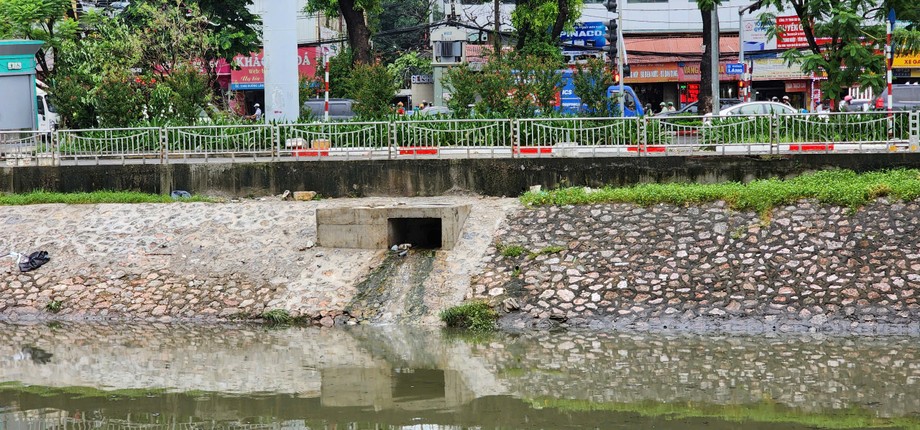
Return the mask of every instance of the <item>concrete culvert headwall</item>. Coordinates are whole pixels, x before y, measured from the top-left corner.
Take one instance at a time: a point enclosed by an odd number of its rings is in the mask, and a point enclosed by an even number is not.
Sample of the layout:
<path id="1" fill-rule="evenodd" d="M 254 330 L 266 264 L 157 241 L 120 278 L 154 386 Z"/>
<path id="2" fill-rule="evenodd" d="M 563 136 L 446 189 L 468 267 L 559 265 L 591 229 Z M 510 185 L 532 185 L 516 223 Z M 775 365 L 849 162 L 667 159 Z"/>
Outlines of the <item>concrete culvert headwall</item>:
<path id="1" fill-rule="evenodd" d="M 317 209 L 317 232 L 318 242 L 321 246 L 337 248 L 383 249 L 396 245 L 408 243 L 418 248 L 451 250 L 454 246 L 470 212 L 470 205 L 445 205 L 423 204 L 419 205 L 393 205 L 389 206 Z"/>

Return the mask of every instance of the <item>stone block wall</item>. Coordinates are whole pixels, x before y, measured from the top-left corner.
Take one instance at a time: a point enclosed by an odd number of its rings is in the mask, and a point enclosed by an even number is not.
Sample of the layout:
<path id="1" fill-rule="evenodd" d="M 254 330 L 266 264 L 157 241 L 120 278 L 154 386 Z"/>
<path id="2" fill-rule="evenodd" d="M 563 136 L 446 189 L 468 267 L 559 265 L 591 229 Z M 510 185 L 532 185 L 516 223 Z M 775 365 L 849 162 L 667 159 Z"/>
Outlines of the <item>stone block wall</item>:
<path id="1" fill-rule="evenodd" d="M 503 321 L 512 327 L 553 326 L 684 328 L 730 327 L 746 331 L 811 329 L 861 332 L 896 331 L 920 332 L 920 306 L 917 302 L 920 291 L 920 205 L 916 202 L 904 203 L 882 201 L 856 211 L 804 201 L 763 214 L 732 212 L 723 202 L 697 207 L 653 206 L 649 207 L 621 204 L 526 208 L 508 219 L 488 253 L 490 259 L 482 275 L 475 279 L 467 298 L 501 302 L 512 315 Z M 520 244 L 529 252 L 517 257 L 502 256 L 501 247 Z"/>

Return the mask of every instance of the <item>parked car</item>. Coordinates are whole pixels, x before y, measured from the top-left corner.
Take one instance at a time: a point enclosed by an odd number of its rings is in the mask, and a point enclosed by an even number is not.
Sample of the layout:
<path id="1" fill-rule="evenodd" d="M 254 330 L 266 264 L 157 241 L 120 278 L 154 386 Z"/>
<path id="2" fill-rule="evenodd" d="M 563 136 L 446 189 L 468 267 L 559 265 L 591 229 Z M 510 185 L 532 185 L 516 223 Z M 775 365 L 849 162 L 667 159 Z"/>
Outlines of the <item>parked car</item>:
<path id="1" fill-rule="evenodd" d="M 719 116 L 725 116 L 734 115 L 739 116 L 744 115 L 777 114 L 793 114 L 798 113 L 796 109 L 785 104 L 774 102 L 758 101 L 750 102 L 737 104 L 723 109 L 719 111 Z"/>
<path id="2" fill-rule="evenodd" d="M 898 84 L 892 85 L 892 109 L 897 110 L 920 110 L 920 83 L 914 83 L 912 84 Z M 871 99 L 865 100 L 852 100 L 846 111 L 856 111 L 883 110 L 887 109 L 887 103 L 888 91 L 885 89 Z"/>
<path id="3" fill-rule="evenodd" d="M 329 119 L 335 121 L 341 121 L 353 119 L 356 115 L 352 108 L 355 100 L 340 98 L 329 98 Z M 316 120 L 323 120 L 325 111 L 325 99 L 321 98 L 307 99 L 303 104 L 302 116 L 311 116 Z"/>
<path id="4" fill-rule="evenodd" d="M 699 115 L 699 102 L 697 101 L 689 104 L 674 112 L 661 112 L 655 116 L 671 116 L 684 114 L 687 115 Z M 742 103 L 741 99 L 731 98 L 720 99 L 720 110 Z"/>
<path id="5" fill-rule="evenodd" d="M 421 116 L 449 115 L 453 112 L 448 107 L 442 106 L 429 106 L 421 110 L 417 113 Z"/>

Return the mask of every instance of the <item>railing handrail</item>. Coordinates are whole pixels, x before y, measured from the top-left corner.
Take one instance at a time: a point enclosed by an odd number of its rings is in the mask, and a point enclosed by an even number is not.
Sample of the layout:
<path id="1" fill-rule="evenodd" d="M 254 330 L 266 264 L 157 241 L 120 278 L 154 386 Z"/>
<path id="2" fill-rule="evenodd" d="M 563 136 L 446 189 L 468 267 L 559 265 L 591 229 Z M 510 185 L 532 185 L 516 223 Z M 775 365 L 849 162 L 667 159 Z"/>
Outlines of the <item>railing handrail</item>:
<path id="1" fill-rule="evenodd" d="M 4 130 L 0 135 L 18 135 L 28 139 L 42 138 L 42 147 L 31 150 L 25 149 L 16 154 L 16 158 L 52 154 L 57 165 L 63 160 L 96 159 L 145 159 L 168 163 L 176 160 L 226 158 L 236 160 L 243 152 L 257 158 L 276 160 L 281 156 L 314 157 L 347 154 L 347 158 L 393 158 L 399 156 L 442 156 L 440 151 L 463 150 L 461 156 L 481 156 L 486 148 L 489 156 L 529 156 L 521 151 L 529 146 L 554 147 L 565 141 L 567 145 L 558 147 L 559 152 L 540 150 L 535 156 L 600 156 L 648 155 L 652 152 L 704 155 L 744 149 L 746 154 L 771 154 L 781 151 L 807 150 L 796 142 L 806 144 L 809 150 L 834 151 L 834 143 L 851 152 L 880 152 L 879 144 L 891 151 L 908 142 L 907 151 L 920 151 L 920 112 L 898 111 L 858 111 L 852 112 L 776 113 L 772 114 L 614 117 L 458 118 L 390 119 L 382 121 L 274 123 L 270 124 L 207 124 L 153 127 L 62 129 L 50 133 L 33 130 Z M 330 142 L 323 145 L 285 145 L 286 138 L 319 135 Z M 238 139 L 256 132 L 259 143 L 240 147 Z M 223 130 L 234 130 L 234 135 L 223 134 Z M 199 140 L 187 140 L 187 134 Z M 470 137 L 458 137 L 468 132 Z"/>

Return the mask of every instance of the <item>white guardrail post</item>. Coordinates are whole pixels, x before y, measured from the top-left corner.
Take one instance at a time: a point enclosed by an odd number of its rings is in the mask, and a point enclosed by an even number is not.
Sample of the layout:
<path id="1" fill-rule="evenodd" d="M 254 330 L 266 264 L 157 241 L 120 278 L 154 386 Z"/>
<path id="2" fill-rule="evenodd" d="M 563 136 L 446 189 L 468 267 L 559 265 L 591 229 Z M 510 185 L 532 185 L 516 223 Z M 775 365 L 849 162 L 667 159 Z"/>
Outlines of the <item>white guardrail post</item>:
<path id="1" fill-rule="evenodd" d="M 161 127 L 159 130 L 159 137 L 160 159 L 160 164 L 169 164 L 169 158 L 168 131 L 166 127 Z"/>
<path id="2" fill-rule="evenodd" d="M 516 152 L 516 148 L 519 148 L 520 142 L 520 130 L 521 126 L 520 119 L 511 119 L 511 134 L 510 138 L 511 154 L 511 158 L 517 158 Z"/>
<path id="3" fill-rule="evenodd" d="M 920 150 L 920 111 L 914 111 L 909 113 L 909 150 L 913 152 Z"/>
<path id="4" fill-rule="evenodd" d="M 50 142 L 51 148 L 52 166 L 60 166 L 61 161 L 59 149 L 59 132 L 56 130 L 51 133 Z"/>
<path id="5" fill-rule="evenodd" d="M 280 157 L 281 140 L 280 125 L 276 123 L 272 125 L 270 130 L 272 143 L 271 160 L 274 161 L 279 161 Z"/>

